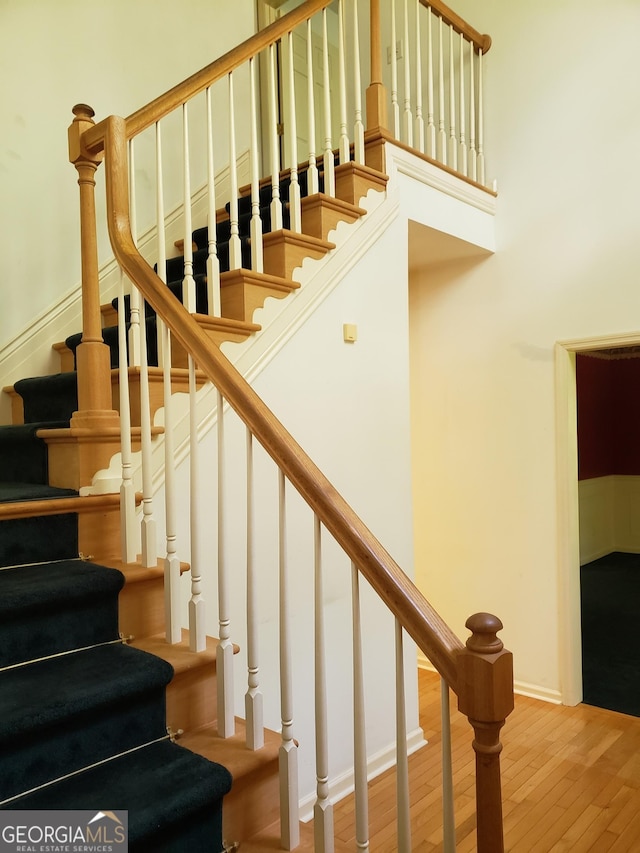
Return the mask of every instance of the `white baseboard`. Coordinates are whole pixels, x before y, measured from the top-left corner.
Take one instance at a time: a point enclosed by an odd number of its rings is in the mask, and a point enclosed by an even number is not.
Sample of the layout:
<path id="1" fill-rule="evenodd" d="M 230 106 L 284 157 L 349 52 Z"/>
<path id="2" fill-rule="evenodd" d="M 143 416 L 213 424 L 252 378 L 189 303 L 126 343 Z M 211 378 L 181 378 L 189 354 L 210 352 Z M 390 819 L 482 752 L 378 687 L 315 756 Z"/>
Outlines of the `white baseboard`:
<path id="1" fill-rule="evenodd" d="M 396 745 L 394 741 L 388 746 L 372 756 L 368 761 L 367 770 L 367 779 L 370 780 L 396 765 Z M 353 769 L 329 781 L 330 798 L 334 804 L 352 793 L 355 787 Z M 419 749 L 427 745 L 422 728 L 418 727 L 407 735 L 407 752 L 410 756 Z M 313 819 L 313 812 L 316 796 L 315 792 L 299 802 L 299 816 L 301 821 L 306 822 Z"/>
<path id="2" fill-rule="evenodd" d="M 518 695 L 525 696 L 554 704 L 562 704 L 561 694 L 558 690 L 554 690 L 525 682 L 521 681 L 514 681 L 514 692 Z M 418 668 L 428 671 L 436 673 L 436 669 L 424 655 L 418 654 Z"/>

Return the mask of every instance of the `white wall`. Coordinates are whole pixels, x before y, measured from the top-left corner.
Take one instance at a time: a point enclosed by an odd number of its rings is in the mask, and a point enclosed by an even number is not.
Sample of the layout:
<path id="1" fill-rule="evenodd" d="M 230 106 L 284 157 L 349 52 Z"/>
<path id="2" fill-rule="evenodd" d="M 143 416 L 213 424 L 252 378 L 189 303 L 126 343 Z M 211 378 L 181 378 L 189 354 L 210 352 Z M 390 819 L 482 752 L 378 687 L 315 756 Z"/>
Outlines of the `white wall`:
<path id="1" fill-rule="evenodd" d="M 560 669 L 561 644 L 556 477 L 554 346 L 555 341 L 632 331 L 640 327 L 640 243 L 636 237 L 640 176 L 633 162 L 640 142 L 640 114 L 630 106 L 637 102 L 636 35 L 640 27 L 640 5 L 622 0 L 603 5 L 572 0 L 514 3 L 507 0 L 460 0 L 454 8 L 482 32 L 489 32 L 494 41 L 486 61 L 487 174 L 498 179 L 497 254 L 480 262 L 469 260 L 414 272 L 411 284 L 412 341 L 416 554 L 420 586 L 459 633 L 469 613 L 487 609 L 504 620 L 503 642 L 514 652 L 516 680 L 520 687 L 552 699 L 562 696 Z"/>
<path id="2" fill-rule="evenodd" d="M 3 117 L 0 150 L 0 178 L 3 199 L 0 208 L 0 256 L 3 262 L 3 305 L 0 314 L 0 348 L 4 347 L 24 328 L 80 282 L 78 195 L 75 171 L 68 161 L 67 128 L 72 119 L 71 106 L 83 102 L 93 106 L 98 120 L 110 114 L 128 115 L 252 34 L 255 25 L 254 0 L 237 0 L 233 4 L 191 0 L 177 4 L 171 0 L 55 0 L 1 0 L 0 5 L 0 29 L 3 47 L 0 57 L 0 113 Z M 111 254 L 103 236 L 100 245 L 101 263 Z"/>

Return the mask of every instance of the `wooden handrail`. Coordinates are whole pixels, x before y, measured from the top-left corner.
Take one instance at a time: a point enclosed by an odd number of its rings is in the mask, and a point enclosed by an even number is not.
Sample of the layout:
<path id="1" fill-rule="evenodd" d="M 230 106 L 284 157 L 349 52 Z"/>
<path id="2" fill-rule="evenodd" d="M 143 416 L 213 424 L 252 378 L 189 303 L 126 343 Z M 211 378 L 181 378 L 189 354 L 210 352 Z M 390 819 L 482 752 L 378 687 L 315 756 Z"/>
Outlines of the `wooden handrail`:
<path id="1" fill-rule="evenodd" d="M 171 330 L 172 334 L 193 357 L 197 365 L 216 386 L 226 400 L 291 482 L 427 657 L 455 691 L 457 684 L 457 656 L 465 649 L 462 643 L 329 481 L 277 419 L 242 376 L 218 349 L 137 251 L 130 231 L 127 156 L 127 121 L 112 115 L 103 122 L 107 196 L 107 220 L 112 247 L 120 265 Z"/>
<path id="2" fill-rule="evenodd" d="M 126 120 L 126 133 L 129 140 L 155 123 L 228 74 L 278 40 L 317 12 L 329 6 L 333 0 L 307 0 L 301 5 L 229 51 L 205 67 L 132 114 Z M 82 140 L 87 150 L 94 154 L 104 150 L 105 122 L 103 121 L 86 133 Z"/>
<path id="3" fill-rule="evenodd" d="M 482 50 L 483 55 L 487 53 L 491 46 L 492 41 L 490 36 L 486 34 L 482 34 L 472 27 L 441 0 L 420 0 L 421 5 L 432 10 L 437 15 L 442 18 L 444 22 L 450 25 L 458 33 L 463 35 L 468 41 L 472 42 L 477 49 Z"/>

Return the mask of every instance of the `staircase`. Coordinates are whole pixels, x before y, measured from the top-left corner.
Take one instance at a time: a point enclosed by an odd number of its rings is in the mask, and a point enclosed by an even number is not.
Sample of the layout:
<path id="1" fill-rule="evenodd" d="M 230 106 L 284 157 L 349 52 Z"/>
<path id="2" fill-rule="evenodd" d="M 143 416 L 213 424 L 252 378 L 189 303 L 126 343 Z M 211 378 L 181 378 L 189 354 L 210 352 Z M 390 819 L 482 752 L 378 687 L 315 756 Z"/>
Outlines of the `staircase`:
<path id="1" fill-rule="evenodd" d="M 23 379 L 3 390 L 11 396 L 14 424 L 0 427 L 0 455 L 5 481 L 0 489 L 0 591 L 0 720 L 0 809 L 93 809 L 106 803 L 111 810 L 128 810 L 131 850 L 175 851 L 222 850 L 222 796 L 225 838 L 236 842 L 254 837 L 251 848 L 257 850 L 279 817 L 277 784 L 279 736 L 266 730 L 266 743 L 260 751 L 247 751 L 242 720 L 231 739 L 217 736 L 215 639 L 208 638 L 206 652 L 191 652 L 187 635 L 179 644 L 167 645 L 164 633 L 163 569 L 123 563 L 118 557 L 118 495 L 79 497 L 74 474 L 57 461 L 60 444 L 46 444 L 54 436 L 63 438 L 78 403 L 75 355 L 83 334 L 76 333 L 54 347 L 62 362 L 60 374 Z M 228 272 L 229 204 L 218 212 L 216 237 L 221 265 L 222 318 L 209 318 L 207 276 L 208 228 L 193 231 L 193 269 L 198 319 L 216 343 L 241 339 L 260 330 L 251 317 L 267 296 L 282 298 L 299 286 L 289 275 L 307 257 L 316 257 L 333 248 L 327 238 L 340 220 L 354 221 L 366 212 L 351 201 L 332 198 L 321 192 L 303 198 L 305 233 L 293 235 L 287 229 L 289 214 L 286 202 L 282 232 L 264 235 L 268 249 L 264 273 Z M 118 402 L 118 311 L 130 331 L 132 315 L 131 299 L 102 305 L 103 339 L 110 347 L 114 405 Z M 349 197 L 384 187 L 386 176 L 374 170 L 349 166 L 352 180 L 342 180 L 341 189 Z M 148 304 L 144 311 L 148 367 L 158 368 L 157 316 Z M 182 302 L 184 256 L 166 261 L 167 288 Z M 249 244 L 250 198 L 245 187 L 238 198 L 243 252 Z M 174 348 L 172 376 L 173 391 L 184 388 L 186 357 Z M 270 184 L 261 190 L 263 220 L 268 227 Z M 131 401 L 137 400 L 136 368 L 129 369 Z M 52 457 L 57 479 L 70 485 L 50 485 L 49 462 Z M 161 394 L 152 394 L 152 414 L 161 404 Z M 281 187 L 285 200 L 290 177 L 281 175 Z M 133 429 L 140 427 L 140 413 L 134 409 Z M 300 184 L 306 190 L 306 171 L 300 171 Z"/>
<path id="2" fill-rule="evenodd" d="M 502 626 L 494 616 L 478 613 L 466 623 L 473 634 L 464 646 L 219 347 L 261 332 L 253 314 L 269 296 L 283 300 L 301 287 L 295 271 L 332 252 L 338 225 L 342 234 L 365 213 L 360 201 L 371 191 L 385 190 L 386 98 L 380 62 L 380 4 L 371 2 L 371 80 L 366 92 L 368 127 L 365 139 L 360 78 L 358 3 L 349 3 L 355 65 L 347 98 L 344 62 L 340 70 L 340 143 L 332 145 L 326 0 L 307 0 L 297 9 L 128 118 L 108 117 L 96 125 L 91 108 L 78 104 L 69 134 L 69 154 L 79 174 L 83 267 L 83 330 L 54 346 L 61 359 L 59 375 L 19 380 L 10 389 L 13 424 L 0 428 L 0 454 L 9 480 L 0 504 L 2 572 L 7 589 L 10 661 L 0 673 L 7 686 L 6 733 L 0 727 L 0 776 L 5 769 L 8 787 L 2 807 L 75 807 L 128 809 L 133 850 L 216 850 L 241 842 L 247 853 L 278 847 L 310 849 L 334 849 L 328 753 L 321 545 L 323 529 L 351 568 L 352 665 L 355 820 L 358 849 L 367 849 L 366 780 L 371 757 L 366 748 L 362 619 L 380 605 L 392 628 L 398 777 L 398 845 L 410 851 L 405 683 L 404 633 L 410 636 L 438 670 L 476 730 L 479 853 L 498 853 L 503 849 L 499 770 L 499 731 L 513 705 L 511 658 L 496 635 Z M 292 720 L 292 608 L 286 534 L 286 491 L 291 484 L 313 520 L 313 576 L 315 681 L 307 713 L 315 728 L 316 765 L 311 769 L 317 782 L 313 831 L 299 827 L 298 744 Z M 311 85 L 313 34 L 323 28 L 325 125 L 321 150 L 299 163 L 294 117 L 288 124 L 286 167 L 281 163 L 274 95 L 275 45 L 287 43 L 289 104 L 295 104 L 292 32 L 306 30 Z M 229 575 L 239 570 L 224 560 L 224 420 L 227 407 L 246 432 L 246 632 L 233 637 L 228 614 Z M 166 258 L 160 122 L 174 111 L 182 112 L 184 189 L 182 257 Z M 274 577 L 259 577 L 253 562 L 253 439 L 276 466 L 278 486 Z M 134 140 L 155 125 L 156 169 L 157 255 L 150 265 L 136 247 Z M 272 653 L 281 673 L 267 686 L 280 695 L 279 734 L 264 726 L 256 652 L 258 579 L 277 593 L 279 610 Z M 94 189 L 94 171 L 104 162 L 109 237 L 117 262 L 134 287 L 100 306 Z M 192 226 L 187 104 L 204 93 L 207 113 L 207 215 Z M 229 196 L 226 206 L 215 209 L 217 184 L 211 90 L 218 82 L 227 88 Z M 172 483 L 174 394 L 188 389 L 190 493 L 177 496 Z M 197 388 L 211 382 L 216 394 L 217 476 L 199 469 Z M 248 141 L 251 182 L 238 190 L 233 79 L 245 64 L 244 93 L 252 108 Z M 459 69 L 479 67 L 490 42 L 438 3 L 425 9 L 459 34 Z M 217 556 L 202 554 L 197 535 L 209 522 L 200 515 L 199 475 L 218 480 Z M 271 101 L 261 143 L 271 151 L 271 176 L 263 179 L 258 162 L 255 73 L 257 59 L 267 62 Z M 204 636 L 203 564 L 216 564 L 219 639 Z M 150 507 L 155 476 L 163 480 L 167 557 L 157 561 Z M 244 720 L 234 719 L 233 655 L 246 640 L 248 681 Z M 180 564 L 175 549 L 175 502 L 190 510 L 190 565 Z M 52 603 L 82 615 L 88 633 L 54 632 L 60 618 Z M 42 711 L 25 679 L 33 674 L 54 696 Z M 189 582 L 188 631 L 181 631 L 180 574 Z M 121 451 L 122 464 L 117 487 L 98 478 Z M 131 446 L 140 451 L 142 495 L 133 493 Z M 155 467 L 150 443 L 162 433 L 166 464 Z M 335 26 L 343 59 L 347 51 L 342 4 Z M 345 115 L 349 97 L 354 101 L 354 137 L 350 143 Z M 484 169 L 480 144 L 465 179 L 476 185 L 476 161 Z M 444 844 L 450 848 L 456 830 L 450 808 Z M 313 88 L 310 84 L 307 122 L 313 146 Z M 115 792 L 112 770 L 132 780 Z M 360 576 L 371 586 L 361 610 Z M 64 711 L 54 697 L 59 685 L 64 685 Z M 131 546 L 141 529 L 141 557 Z M 162 406 L 161 426 L 150 426 Z M 429 163 L 423 136 L 419 153 Z M 35 648 L 25 638 L 42 637 Z"/>

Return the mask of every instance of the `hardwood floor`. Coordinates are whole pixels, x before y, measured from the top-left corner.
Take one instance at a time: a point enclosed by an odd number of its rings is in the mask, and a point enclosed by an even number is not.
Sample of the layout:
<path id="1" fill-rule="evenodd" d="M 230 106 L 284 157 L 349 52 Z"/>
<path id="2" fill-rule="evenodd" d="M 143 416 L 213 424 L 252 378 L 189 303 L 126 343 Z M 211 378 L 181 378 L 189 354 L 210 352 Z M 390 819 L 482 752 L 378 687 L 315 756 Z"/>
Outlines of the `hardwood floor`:
<path id="1" fill-rule="evenodd" d="M 558 853 L 562 851 L 600 853 L 638 853 L 640 849 L 640 719 L 587 706 L 565 707 L 517 696 L 516 706 L 503 731 L 502 777 L 506 850 L 516 853 Z M 440 798 L 440 689 L 437 675 L 420 670 L 420 721 L 430 745 L 410 757 L 412 804 L 412 850 L 429 853 L 443 849 Z M 474 763 L 471 747 L 471 726 L 456 710 L 452 715 L 453 762 L 458 853 L 475 851 L 475 816 Z M 388 853 L 397 850 L 395 838 L 395 774 L 391 771 L 370 784 L 370 850 Z M 353 812 L 351 798 L 335 805 L 336 838 L 355 849 L 352 828 L 346 824 Z"/>
<path id="2" fill-rule="evenodd" d="M 516 695 L 516 706 L 503 731 L 502 771 L 505 836 L 505 849 L 511 853 L 640 853 L 640 719 L 584 705 L 567 708 Z M 429 745 L 410 757 L 412 853 L 432 853 L 442 850 L 442 832 L 440 790 L 440 679 L 431 672 L 419 671 L 420 721 Z M 452 731 L 457 853 L 475 852 L 475 813 L 474 760 L 471 747 L 472 731 L 465 717 L 453 710 Z M 369 789 L 370 850 L 374 853 L 393 853 L 397 851 L 395 819 L 395 772 L 391 770 L 371 782 Z M 353 828 L 353 797 L 348 797 L 334 806 L 336 851 L 356 850 Z M 246 846 L 246 853 L 273 850 L 278 848 L 276 841 Z M 312 823 L 304 826 L 302 850 L 312 850 Z"/>

